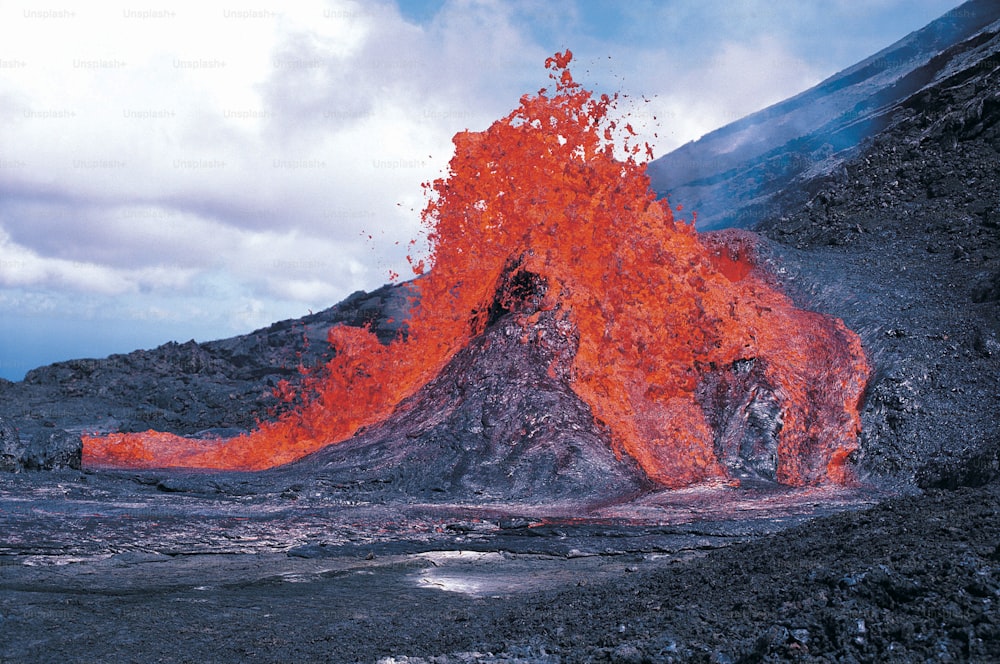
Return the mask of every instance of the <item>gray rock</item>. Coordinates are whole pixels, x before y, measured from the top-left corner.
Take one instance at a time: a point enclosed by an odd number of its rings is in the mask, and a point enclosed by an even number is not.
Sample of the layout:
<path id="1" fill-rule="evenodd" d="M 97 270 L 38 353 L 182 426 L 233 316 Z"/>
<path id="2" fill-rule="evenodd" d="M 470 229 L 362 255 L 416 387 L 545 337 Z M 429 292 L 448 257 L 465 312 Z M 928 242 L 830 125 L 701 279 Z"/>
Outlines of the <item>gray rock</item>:
<path id="1" fill-rule="evenodd" d="M 18 463 L 22 449 L 17 431 L 9 422 L 0 417 L 0 470 L 7 471 L 16 471 L 18 468 Z"/>
<path id="2" fill-rule="evenodd" d="M 0 417 L 0 471 L 17 472 L 36 470 L 50 470 L 67 468 L 80 469 L 82 458 L 82 442 L 80 436 L 61 429 L 42 429 L 34 433 L 30 438 L 24 439 L 10 422 Z"/>

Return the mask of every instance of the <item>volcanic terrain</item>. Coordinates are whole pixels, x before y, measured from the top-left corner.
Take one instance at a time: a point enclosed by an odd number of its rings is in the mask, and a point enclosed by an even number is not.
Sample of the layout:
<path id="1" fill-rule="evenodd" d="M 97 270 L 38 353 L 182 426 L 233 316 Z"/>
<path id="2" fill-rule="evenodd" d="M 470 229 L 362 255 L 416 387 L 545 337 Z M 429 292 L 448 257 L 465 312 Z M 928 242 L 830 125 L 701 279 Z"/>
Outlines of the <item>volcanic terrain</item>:
<path id="1" fill-rule="evenodd" d="M 860 411 L 861 436 L 837 480 L 779 484 L 780 391 L 756 358 L 703 369 L 695 399 L 712 427 L 721 471 L 671 489 L 615 443 L 614 420 L 595 419 L 593 407 L 570 386 L 581 341 L 547 299 L 549 285 L 530 270 L 507 265 L 467 342 L 386 418 L 364 425 L 352 437 L 293 462 L 264 471 L 82 467 L 80 434 L 155 430 L 226 441 L 302 404 L 276 398 L 274 388 L 309 384 L 299 366 L 322 366 L 335 356 L 325 339 L 331 324 L 367 325 L 383 345 L 404 334 L 412 290 L 406 283 L 355 295 L 327 311 L 219 342 L 175 344 L 100 360 L 75 360 L 33 370 L 22 382 L 0 384 L 0 557 L 0 661 L 360 661 L 433 662 L 700 661 L 994 661 L 1000 659 L 1000 78 L 1000 12 L 988 2 L 970 2 L 882 53 L 920 52 L 921 80 L 865 62 L 838 76 L 864 71 L 878 104 L 851 100 L 834 115 L 878 109 L 858 143 L 799 153 L 807 168 L 759 181 L 769 211 L 757 223 L 758 239 L 729 232 L 705 239 L 706 245 L 749 252 L 751 269 L 791 296 L 797 306 L 837 318 L 860 336 L 871 370 Z M 802 143 L 790 136 L 745 159 L 760 174 Z M 840 102 L 829 81 L 795 98 Z M 767 111 L 735 125 L 769 127 Z M 815 138 L 831 120 L 808 118 Z"/>

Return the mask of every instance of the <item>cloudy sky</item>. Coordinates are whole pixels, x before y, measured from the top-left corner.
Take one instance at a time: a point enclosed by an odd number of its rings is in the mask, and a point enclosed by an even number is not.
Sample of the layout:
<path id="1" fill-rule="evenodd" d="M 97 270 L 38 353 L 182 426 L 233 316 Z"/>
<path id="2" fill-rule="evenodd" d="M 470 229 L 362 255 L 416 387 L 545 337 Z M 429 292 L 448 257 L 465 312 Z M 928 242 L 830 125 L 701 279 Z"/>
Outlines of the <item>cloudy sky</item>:
<path id="1" fill-rule="evenodd" d="M 639 126 L 659 156 L 724 124 L 801 91 L 895 41 L 959 4 L 957 0 L 646 0 L 595 2 L 583 0 L 364 0 L 141 2 L 0 0 L 0 377 L 20 379 L 29 368 L 65 358 L 94 357 L 193 338 L 201 341 L 234 335 L 330 306 L 357 289 L 373 289 L 388 281 L 390 269 L 405 274 L 406 242 L 420 235 L 421 183 L 439 175 L 449 159 L 455 131 L 483 128 L 515 107 L 520 96 L 548 84 L 542 62 L 556 50 L 573 49 L 575 79 L 592 89 L 650 98 L 635 109 Z"/>

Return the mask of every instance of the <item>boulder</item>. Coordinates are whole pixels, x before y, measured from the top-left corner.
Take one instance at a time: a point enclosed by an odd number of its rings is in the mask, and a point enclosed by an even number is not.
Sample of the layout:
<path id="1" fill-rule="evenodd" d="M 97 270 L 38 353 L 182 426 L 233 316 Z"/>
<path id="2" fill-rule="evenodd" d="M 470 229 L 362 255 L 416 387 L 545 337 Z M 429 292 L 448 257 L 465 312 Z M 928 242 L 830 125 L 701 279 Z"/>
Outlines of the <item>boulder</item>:
<path id="1" fill-rule="evenodd" d="M 37 430 L 30 438 L 24 439 L 10 421 L 0 418 L 0 471 L 17 472 L 36 470 L 50 470 L 66 468 L 81 469 L 82 444 L 80 436 L 61 429 L 50 428 Z"/>

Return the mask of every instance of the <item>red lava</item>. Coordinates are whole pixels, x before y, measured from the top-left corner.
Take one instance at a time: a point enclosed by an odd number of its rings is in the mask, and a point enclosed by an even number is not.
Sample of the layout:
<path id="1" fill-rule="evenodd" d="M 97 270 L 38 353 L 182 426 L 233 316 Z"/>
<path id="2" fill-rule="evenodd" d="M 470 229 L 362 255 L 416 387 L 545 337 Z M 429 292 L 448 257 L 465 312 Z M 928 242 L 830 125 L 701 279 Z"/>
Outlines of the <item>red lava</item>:
<path id="1" fill-rule="evenodd" d="M 849 482 L 845 461 L 857 447 L 860 402 L 870 371 L 858 337 L 838 319 L 799 308 L 765 280 L 751 258 L 752 235 L 733 233 L 724 241 L 707 241 L 653 194 L 639 153 L 650 148 L 633 144 L 634 131 L 608 117 L 617 97 L 595 96 L 572 79 L 569 50 L 545 61 L 556 89 L 522 96 L 519 107 L 481 132 L 462 131 L 454 137 L 455 153 L 446 176 L 426 185 L 430 199 L 422 215 L 431 251 L 426 261 L 413 259 L 415 300 L 406 335 L 383 346 L 367 328 L 334 327 L 328 335 L 337 355 L 319 371 L 307 375 L 298 390 L 282 383 L 277 395 L 302 405 L 251 433 L 223 441 L 201 441 L 153 431 L 84 438 L 85 465 L 142 468 L 184 467 L 255 470 L 281 465 L 352 436 L 358 429 L 387 419 L 397 405 L 432 379 L 462 347 L 487 327 L 490 306 L 517 301 L 518 274 L 539 284 L 533 313 L 521 313 L 526 336 L 538 311 L 556 311 L 568 332 L 580 336 L 569 385 L 611 431 L 616 453 L 633 457 L 652 480 L 669 488 L 727 476 L 715 450 L 714 433 L 695 394 L 701 375 L 747 359 L 759 364 L 782 409 L 775 478 L 792 486 Z M 615 158 L 614 134 L 624 134 L 624 159 Z"/>

